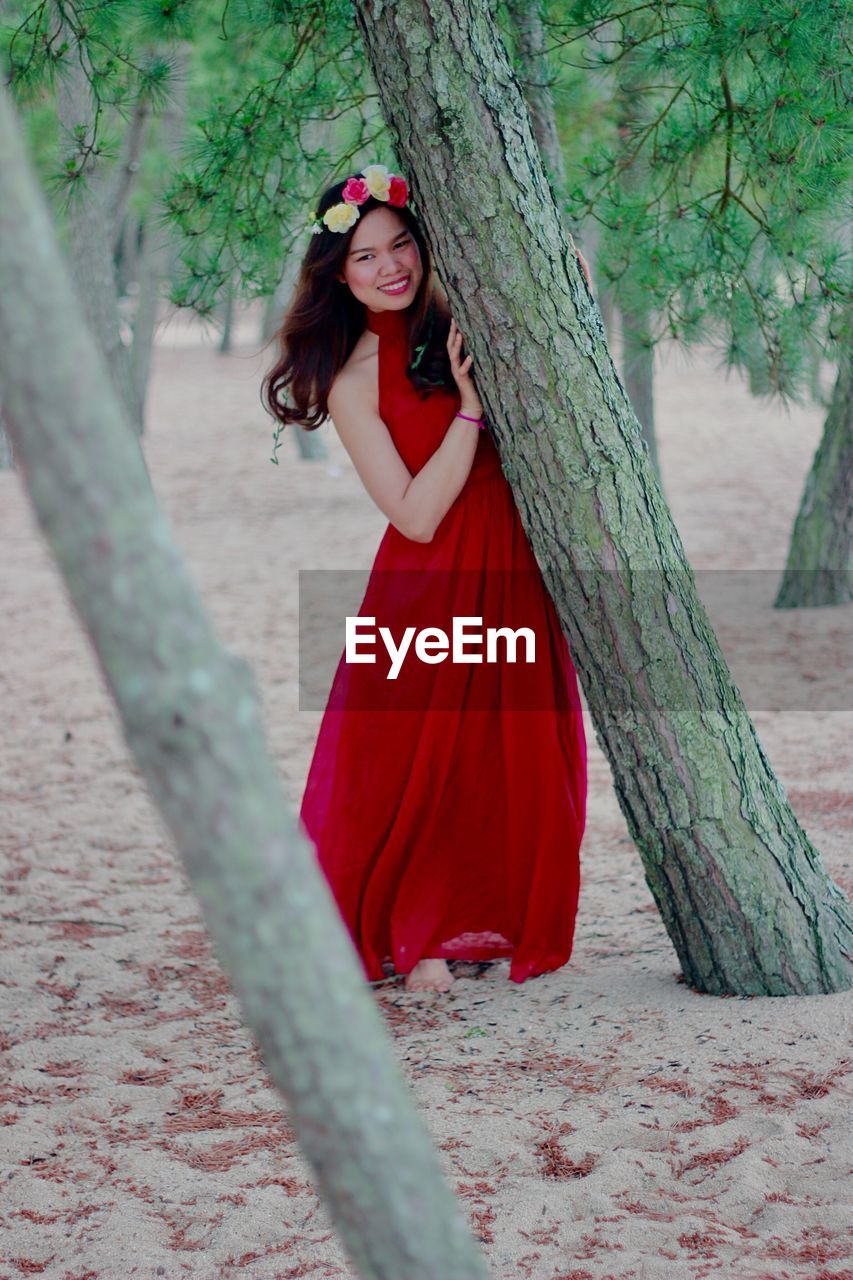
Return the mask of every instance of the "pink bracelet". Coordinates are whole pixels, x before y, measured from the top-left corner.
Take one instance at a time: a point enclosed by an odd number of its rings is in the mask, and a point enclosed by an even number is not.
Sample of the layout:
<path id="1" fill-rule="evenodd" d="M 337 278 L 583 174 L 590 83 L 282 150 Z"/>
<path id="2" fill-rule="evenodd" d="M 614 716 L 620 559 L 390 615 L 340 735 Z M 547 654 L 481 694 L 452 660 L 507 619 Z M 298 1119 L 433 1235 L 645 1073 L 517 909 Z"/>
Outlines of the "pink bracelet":
<path id="1" fill-rule="evenodd" d="M 484 418 L 477 419 L 461 413 L 458 413 L 454 416 L 460 417 L 471 422 L 477 423 L 480 430 L 485 429 L 485 425 Z"/>

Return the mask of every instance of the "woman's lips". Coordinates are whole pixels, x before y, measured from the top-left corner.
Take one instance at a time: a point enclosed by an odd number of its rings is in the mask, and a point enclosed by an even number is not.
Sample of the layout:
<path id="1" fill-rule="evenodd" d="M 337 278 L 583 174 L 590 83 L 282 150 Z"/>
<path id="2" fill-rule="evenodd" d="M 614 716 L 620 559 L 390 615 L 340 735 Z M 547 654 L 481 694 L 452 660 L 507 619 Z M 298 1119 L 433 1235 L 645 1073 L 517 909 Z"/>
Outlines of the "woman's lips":
<path id="1" fill-rule="evenodd" d="M 405 277 L 402 282 L 392 287 L 391 285 L 379 286 L 380 291 L 392 295 L 405 292 L 408 287 L 409 281 L 409 277 Z"/>

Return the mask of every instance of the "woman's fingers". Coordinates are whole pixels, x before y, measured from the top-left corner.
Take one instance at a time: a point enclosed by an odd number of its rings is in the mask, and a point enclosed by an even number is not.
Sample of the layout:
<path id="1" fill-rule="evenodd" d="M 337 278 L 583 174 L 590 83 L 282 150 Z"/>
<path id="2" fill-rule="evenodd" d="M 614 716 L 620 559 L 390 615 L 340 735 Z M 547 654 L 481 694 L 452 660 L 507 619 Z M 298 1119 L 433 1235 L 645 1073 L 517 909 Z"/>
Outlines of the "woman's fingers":
<path id="1" fill-rule="evenodd" d="M 474 358 L 470 352 L 460 364 L 459 357 L 459 351 L 464 338 L 459 330 L 455 320 L 451 317 L 448 339 L 448 346 L 452 371 L 455 378 L 468 376 Z"/>

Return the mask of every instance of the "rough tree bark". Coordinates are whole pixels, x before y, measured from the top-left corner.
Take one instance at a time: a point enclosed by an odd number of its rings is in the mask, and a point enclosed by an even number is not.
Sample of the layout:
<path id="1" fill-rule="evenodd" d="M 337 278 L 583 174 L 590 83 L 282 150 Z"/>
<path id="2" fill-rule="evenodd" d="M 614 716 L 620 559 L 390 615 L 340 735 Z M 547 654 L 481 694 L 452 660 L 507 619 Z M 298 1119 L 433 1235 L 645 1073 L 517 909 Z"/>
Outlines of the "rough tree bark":
<path id="1" fill-rule="evenodd" d="M 263 738 L 257 691 L 248 665 L 222 649 L 149 485 L 138 442 L 126 422 L 104 360 L 83 320 L 5 92 L 0 85 L 0 376 L 4 390 L 4 413 L 24 482 L 120 713 L 127 741 L 180 852 L 226 973 L 231 977 L 270 1073 L 288 1101 L 290 1118 L 351 1259 L 364 1278 L 486 1280 L 488 1272 L 442 1174 L 440 1161 L 419 1118 L 357 958 L 310 846 L 285 802 L 278 772 Z M 51 353 L 51 378 L 44 378 L 45 350 Z"/>
<path id="2" fill-rule="evenodd" d="M 842 344 L 837 376 L 822 438 L 808 475 L 792 535 L 785 572 L 775 603 L 776 607 L 785 608 L 843 604 L 853 602 L 853 352 Z"/>
<path id="3" fill-rule="evenodd" d="M 472 0 L 356 0 L 355 9 L 395 148 L 434 252 L 437 268 L 474 359 L 477 383 L 524 525 L 563 624 L 623 811 L 688 983 L 710 993 L 780 995 L 833 991 L 850 986 L 853 913 L 788 805 L 717 644 L 675 528 L 639 439 L 641 430 L 609 357 L 600 320 L 551 198 L 526 107 L 488 6 Z"/>

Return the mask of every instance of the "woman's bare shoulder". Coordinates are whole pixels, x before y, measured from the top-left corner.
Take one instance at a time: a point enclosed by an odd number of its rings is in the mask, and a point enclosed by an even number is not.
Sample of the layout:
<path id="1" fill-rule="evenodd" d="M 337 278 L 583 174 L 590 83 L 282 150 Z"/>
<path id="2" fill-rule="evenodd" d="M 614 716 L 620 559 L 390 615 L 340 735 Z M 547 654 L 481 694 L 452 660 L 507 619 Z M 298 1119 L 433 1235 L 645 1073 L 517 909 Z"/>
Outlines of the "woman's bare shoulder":
<path id="1" fill-rule="evenodd" d="M 342 367 L 335 376 L 330 387 L 329 395 L 334 392 L 335 397 L 344 396 L 377 411 L 378 407 L 377 360 L 377 344 L 360 338 Z"/>

